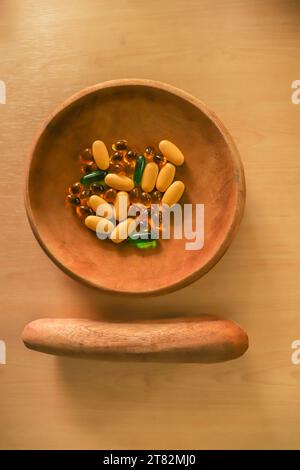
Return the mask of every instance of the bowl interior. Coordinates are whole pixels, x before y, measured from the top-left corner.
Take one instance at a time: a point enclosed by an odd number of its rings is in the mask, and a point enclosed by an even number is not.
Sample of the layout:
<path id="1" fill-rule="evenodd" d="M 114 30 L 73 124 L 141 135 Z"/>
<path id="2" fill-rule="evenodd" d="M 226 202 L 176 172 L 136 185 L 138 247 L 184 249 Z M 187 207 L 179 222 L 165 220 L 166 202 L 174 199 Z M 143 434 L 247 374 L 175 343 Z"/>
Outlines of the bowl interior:
<path id="1" fill-rule="evenodd" d="M 154 86 L 128 83 L 124 85 L 99 86 L 79 95 L 55 114 L 42 131 L 31 155 L 28 175 L 26 203 L 30 221 L 36 236 L 46 251 L 56 263 L 68 273 L 102 289 L 130 293 L 150 293 L 174 289 L 204 274 L 220 257 L 229 243 L 230 232 L 237 216 L 237 206 L 241 187 L 242 171 L 233 154 L 230 146 L 214 120 L 203 109 L 176 92 Z M 117 138 L 124 138 L 141 153 L 147 144 L 156 147 L 161 139 L 171 140 L 182 149 L 186 159 L 185 164 L 177 170 L 176 179 L 182 179 L 186 186 L 186 192 L 182 202 L 205 203 L 205 239 L 203 249 L 195 251 L 185 250 L 186 239 L 161 241 L 158 250 L 141 251 L 125 243 L 117 246 L 108 241 L 101 241 L 79 221 L 74 211 L 65 207 L 65 200 L 67 189 L 71 183 L 79 179 L 78 153 L 97 139 L 102 139 L 109 147 Z"/>

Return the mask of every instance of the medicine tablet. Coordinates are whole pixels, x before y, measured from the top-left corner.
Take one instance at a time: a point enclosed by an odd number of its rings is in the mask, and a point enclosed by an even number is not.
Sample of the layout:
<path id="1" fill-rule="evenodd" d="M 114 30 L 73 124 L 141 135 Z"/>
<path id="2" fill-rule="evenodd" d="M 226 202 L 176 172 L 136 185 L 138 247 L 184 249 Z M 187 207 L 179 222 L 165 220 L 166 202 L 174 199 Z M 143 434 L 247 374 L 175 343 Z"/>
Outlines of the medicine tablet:
<path id="1" fill-rule="evenodd" d="M 183 194 L 185 187 L 184 183 L 181 181 L 174 181 L 164 194 L 162 198 L 162 204 L 165 204 L 171 207 L 179 201 Z"/>
<path id="2" fill-rule="evenodd" d="M 127 218 L 128 213 L 129 199 L 129 195 L 127 192 L 123 191 L 118 191 L 116 199 L 114 204 L 115 210 L 115 216 L 116 220 L 121 221 Z"/>
<path id="3" fill-rule="evenodd" d="M 94 158 L 95 161 L 99 169 L 104 170 L 106 170 L 109 166 L 109 154 L 106 145 L 100 140 L 98 140 L 93 143 L 92 147 L 92 151 Z"/>
<path id="4" fill-rule="evenodd" d="M 171 142 L 167 140 L 162 140 L 159 144 L 159 149 L 169 162 L 173 163 L 174 165 L 178 166 L 182 165 L 184 161 L 184 157 L 182 153 L 176 145 Z"/>
<path id="5" fill-rule="evenodd" d="M 85 219 L 85 225 L 90 229 L 100 234 L 100 233 L 105 234 L 111 234 L 115 227 L 113 223 L 109 220 L 101 217 L 95 216 L 87 216 Z"/>
<path id="6" fill-rule="evenodd" d="M 134 219 L 130 218 L 127 218 L 119 223 L 115 228 L 111 234 L 111 235 L 110 239 L 115 243 L 119 243 L 127 239 L 130 234 L 134 232 L 136 225 Z"/>
<path id="7" fill-rule="evenodd" d="M 170 186 L 174 179 L 176 170 L 175 166 L 171 163 L 167 163 L 164 167 L 162 167 L 158 175 L 157 181 L 156 182 L 156 186 L 157 190 L 161 192 L 165 192 L 169 186 Z"/>
<path id="8" fill-rule="evenodd" d="M 130 191 L 134 188 L 134 184 L 132 179 L 128 177 L 123 175 L 119 175 L 111 173 L 112 174 L 108 174 L 105 178 L 105 183 L 109 186 L 117 190 L 126 191 Z"/>
<path id="9" fill-rule="evenodd" d="M 157 164 L 153 162 L 151 162 L 146 164 L 142 177 L 141 186 L 143 191 L 147 192 L 151 192 L 154 189 L 159 170 Z"/>

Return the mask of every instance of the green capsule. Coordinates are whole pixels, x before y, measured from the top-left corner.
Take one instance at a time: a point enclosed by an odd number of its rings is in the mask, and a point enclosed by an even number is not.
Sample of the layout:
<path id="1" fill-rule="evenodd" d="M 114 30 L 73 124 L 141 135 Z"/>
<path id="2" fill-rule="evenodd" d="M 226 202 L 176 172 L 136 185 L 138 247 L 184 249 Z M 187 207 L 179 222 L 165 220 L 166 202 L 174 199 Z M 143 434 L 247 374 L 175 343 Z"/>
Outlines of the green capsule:
<path id="1" fill-rule="evenodd" d="M 140 184 L 141 182 L 143 173 L 145 168 L 146 162 L 145 156 L 141 155 L 137 157 L 136 163 L 133 178 L 134 179 L 134 183 L 136 186 Z"/>
<path id="2" fill-rule="evenodd" d="M 85 175 L 81 178 L 80 182 L 85 185 L 88 185 L 92 183 L 97 182 L 100 180 L 103 180 L 107 173 L 107 172 L 102 170 L 98 170 L 91 173 Z"/>
<path id="3" fill-rule="evenodd" d="M 143 240 L 139 239 L 137 240 L 131 240 L 131 243 L 135 245 L 136 248 L 141 249 L 156 248 L 157 246 L 157 241 L 155 240 Z"/>
<path id="4" fill-rule="evenodd" d="M 146 241 L 142 241 L 140 239 L 136 245 L 137 248 L 140 249 L 156 248 L 157 246 L 157 242 L 156 240 Z"/>

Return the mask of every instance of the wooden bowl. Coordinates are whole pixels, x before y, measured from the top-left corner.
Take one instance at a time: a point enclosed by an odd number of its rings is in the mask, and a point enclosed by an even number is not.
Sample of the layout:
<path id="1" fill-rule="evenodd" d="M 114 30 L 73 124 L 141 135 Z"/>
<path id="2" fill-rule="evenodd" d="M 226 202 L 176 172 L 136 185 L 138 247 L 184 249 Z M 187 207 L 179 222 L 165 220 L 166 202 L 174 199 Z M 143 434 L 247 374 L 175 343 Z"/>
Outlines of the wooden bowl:
<path id="1" fill-rule="evenodd" d="M 42 128 L 35 141 L 29 157 L 26 187 L 26 209 L 33 232 L 42 247 L 48 255 L 61 269 L 74 278 L 106 291 L 141 295 L 166 293 L 184 286 L 199 278 L 212 268 L 229 246 L 242 217 L 245 199 L 245 185 L 242 165 L 236 148 L 228 132 L 218 118 L 206 106 L 190 95 L 169 85 L 148 80 L 128 79 L 105 82 L 83 90 L 69 99 L 53 114 Z M 176 178 L 185 181 L 186 191 L 182 202 L 205 203 L 205 240 L 203 249 L 196 251 L 185 250 L 186 240 L 167 240 L 160 242 L 159 249 L 146 251 L 138 250 L 126 243 L 117 246 L 108 241 L 101 241 L 79 221 L 74 211 L 65 207 L 66 192 L 71 183 L 79 179 L 78 155 L 81 150 L 91 145 L 94 140 L 102 138 L 109 147 L 117 138 L 124 138 L 141 152 L 148 145 L 156 147 L 161 139 L 171 140 L 182 149 L 186 159 L 184 165 L 177 170 Z"/>

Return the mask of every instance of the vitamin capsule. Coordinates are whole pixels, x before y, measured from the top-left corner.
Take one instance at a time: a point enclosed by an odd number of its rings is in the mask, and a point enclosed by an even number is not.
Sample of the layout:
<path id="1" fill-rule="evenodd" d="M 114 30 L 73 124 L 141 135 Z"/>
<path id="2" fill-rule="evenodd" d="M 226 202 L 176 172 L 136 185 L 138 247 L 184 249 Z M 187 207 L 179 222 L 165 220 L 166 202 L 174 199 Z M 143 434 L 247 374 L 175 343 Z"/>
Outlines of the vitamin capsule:
<path id="1" fill-rule="evenodd" d="M 114 202 L 116 198 L 117 192 L 116 190 L 112 188 L 109 188 L 105 191 L 104 196 L 105 200 L 110 203 L 112 203 Z"/>
<path id="2" fill-rule="evenodd" d="M 122 140 L 118 140 L 116 143 L 116 149 L 119 150 L 126 150 L 127 148 L 127 141 L 123 139 Z"/>
<path id="3" fill-rule="evenodd" d="M 159 148 L 162 153 L 166 158 L 167 160 L 177 166 L 178 166 L 182 165 L 184 161 L 184 157 L 181 151 L 171 142 L 167 140 L 162 140 L 159 144 Z"/>
<path id="4" fill-rule="evenodd" d="M 79 206 L 80 204 L 80 198 L 76 196 L 70 195 L 68 195 L 66 199 L 68 203 L 72 204 L 70 205 Z"/>
<path id="5" fill-rule="evenodd" d="M 126 164 L 125 167 L 125 175 L 129 177 L 132 177 L 134 172 L 134 165 L 130 164 Z"/>
<path id="6" fill-rule="evenodd" d="M 111 219 L 115 218 L 115 213 L 114 208 L 112 204 L 106 203 L 108 204 L 101 204 L 97 207 L 96 214 L 98 216 L 107 219 Z"/>
<path id="7" fill-rule="evenodd" d="M 109 238 L 115 227 L 115 224 L 111 221 L 106 219 L 106 218 L 98 217 L 101 219 L 98 224 L 96 228 L 97 236 L 100 239 L 105 239 Z"/>
<path id="8" fill-rule="evenodd" d="M 92 215 L 93 216 L 88 216 L 85 220 L 85 225 L 90 229 L 94 231 L 96 231 L 97 225 L 99 223 L 100 219 L 100 217 Z"/>
<path id="9" fill-rule="evenodd" d="M 79 161 L 82 163 L 87 163 L 94 160 L 91 149 L 90 148 L 86 148 L 80 155 L 79 157 Z"/>
<path id="10" fill-rule="evenodd" d="M 155 185 L 159 170 L 157 164 L 153 162 L 151 162 L 146 164 L 143 174 L 141 184 L 142 189 L 147 192 L 151 192 L 155 186 Z"/>
<path id="11" fill-rule="evenodd" d="M 76 207 L 76 212 L 79 217 L 83 219 L 84 219 L 88 216 L 93 215 L 93 210 L 89 207 L 85 205 L 80 205 L 82 206 Z"/>
<path id="12" fill-rule="evenodd" d="M 131 191 L 133 189 L 134 185 L 133 180 L 130 178 L 126 176 L 122 175 L 118 175 L 111 173 L 105 177 L 105 183 L 113 188 L 117 190 L 127 191 Z"/>
<path id="13" fill-rule="evenodd" d="M 92 208 L 94 212 L 96 212 L 99 205 L 102 204 L 107 204 L 106 200 L 101 197 L 96 195 L 93 195 L 89 198 L 88 203 L 89 207 L 91 207 Z"/>
<path id="14" fill-rule="evenodd" d="M 148 146 L 145 150 L 145 153 L 148 157 L 148 155 L 152 155 L 153 157 L 154 153 L 154 149 L 152 147 Z"/>
<path id="15" fill-rule="evenodd" d="M 179 201 L 184 191 L 185 187 L 184 183 L 181 181 L 174 181 L 169 187 L 164 194 L 162 198 L 162 204 L 165 204 L 171 207 Z"/>
<path id="16" fill-rule="evenodd" d="M 98 140 L 93 143 L 92 150 L 93 155 L 96 163 L 99 169 L 104 170 L 106 170 L 109 166 L 109 156 L 107 148 L 105 144 L 100 140 Z"/>
<path id="17" fill-rule="evenodd" d="M 141 197 L 141 202 L 144 206 L 149 207 L 151 203 L 151 196 L 150 194 L 146 192 L 142 192 Z"/>
<path id="18" fill-rule="evenodd" d="M 70 194 L 75 195 L 79 195 L 82 191 L 82 185 L 78 182 L 77 182 L 72 185 L 71 186 L 69 189 Z"/>
<path id="19" fill-rule="evenodd" d="M 109 172 L 111 172 L 117 174 L 125 174 L 125 167 L 121 163 L 117 163 L 115 164 L 110 164 L 109 168 Z"/>
<path id="20" fill-rule="evenodd" d="M 89 162 L 82 165 L 80 169 L 81 173 L 85 174 L 89 174 L 90 173 L 98 170 L 98 168 L 95 162 Z"/>
<path id="21" fill-rule="evenodd" d="M 161 192 L 165 192 L 169 186 L 170 186 L 174 179 L 175 175 L 176 169 L 174 165 L 170 163 L 168 163 L 163 167 L 162 167 L 159 173 L 157 178 L 156 185 L 157 190 Z"/>
<path id="22" fill-rule="evenodd" d="M 113 209 L 111 205 L 107 203 L 107 201 L 101 197 L 96 195 L 93 195 L 89 198 L 88 203 L 89 207 L 100 216 L 104 218 L 112 218 L 113 214 Z M 98 208 L 101 206 L 101 209 Z"/>
<path id="23" fill-rule="evenodd" d="M 92 183 L 90 187 L 91 191 L 95 194 L 98 194 L 103 193 L 105 188 L 103 184 L 100 183 L 102 182 L 94 182 L 96 183 Z"/>
<path id="24" fill-rule="evenodd" d="M 160 203 L 160 202 L 162 198 L 162 193 L 159 191 L 154 191 L 151 195 L 151 201 L 153 204 L 157 204 Z"/>
<path id="25" fill-rule="evenodd" d="M 140 201 L 141 195 L 141 191 L 140 187 L 135 187 L 130 193 L 130 200 L 132 203 L 136 203 Z"/>
<path id="26" fill-rule="evenodd" d="M 127 239 L 130 234 L 135 230 L 136 225 L 134 219 L 130 218 L 127 218 L 121 222 L 116 226 L 111 234 L 111 240 L 115 243 L 119 243 Z"/>
<path id="27" fill-rule="evenodd" d="M 92 191 L 88 189 L 86 189 L 81 193 L 80 197 L 81 199 L 85 199 L 89 198 L 92 194 Z"/>
<path id="28" fill-rule="evenodd" d="M 132 163 L 136 160 L 137 156 L 137 153 L 133 150 L 129 150 L 124 157 L 124 161 L 127 163 Z"/>
<path id="29" fill-rule="evenodd" d="M 127 141 L 122 139 L 123 140 L 118 140 L 117 142 L 112 145 L 112 149 L 116 151 L 117 150 L 126 150 L 127 148 Z"/>
<path id="30" fill-rule="evenodd" d="M 107 236 L 102 238 L 107 238 L 113 231 L 115 227 L 113 223 L 111 221 L 101 217 L 95 216 L 89 216 L 85 218 L 85 225 L 90 229 L 96 232 L 98 237 L 102 239 L 101 235 L 105 235 Z"/>
<path id="31" fill-rule="evenodd" d="M 157 246 L 157 241 L 155 240 L 132 240 L 131 242 L 136 248 L 141 249 L 156 248 Z"/>
<path id="32" fill-rule="evenodd" d="M 118 191 L 116 199 L 114 204 L 115 210 L 115 216 L 116 220 L 121 221 L 127 218 L 128 212 L 129 200 L 129 196 L 127 192 L 123 191 Z"/>
<path id="33" fill-rule="evenodd" d="M 114 153 L 111 158 L 111 162 L 114 163 L 120 163 L 123 159 L 123 153 L 119 151 L 118 151 Z"/>
<path id="34" fill-rule="evenodd" d="M 138 186 L 141 182 L 142 178 L 146 163 L 146 160 L 144 156 L 143 155 L 139 155 L 136 161 L 136 162 L 133 179 L 134 179 L 134 185 Z"/>
<path id="35" fill-rule="evenodd" d="M 145 150 L 144 155 L 147 163 L 148 162 L 152 162 L 153 160 L 153 158 L 155 154 L 154 149 L 151 147 L 147 147 Z"/>
<path id="36" fill-rule="evenodd" d="M 159 165 L 161 167 L 165 165 L 167 161 L 165 157 L 160 153 L 158 153 L 153 156 L 153 161 Z"/>
<path id="37" fill-rule="evenodd" d="M 89 185 L 90 184 L 101 180 L 106 176 L 107 172 L 102 170 L 98 170 L 86 175 L 85 175 L 81 178 L 80 182 L 85 185 Z"/>

